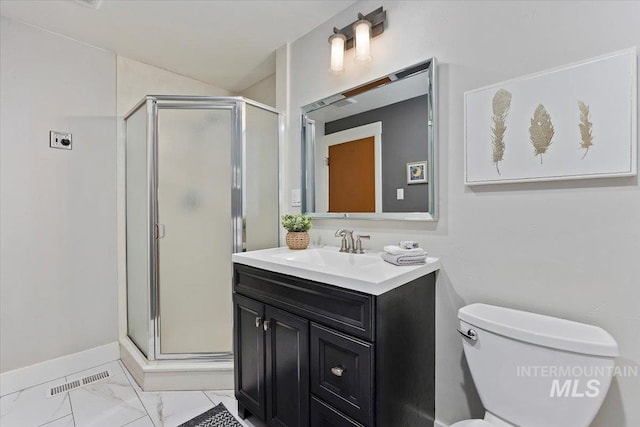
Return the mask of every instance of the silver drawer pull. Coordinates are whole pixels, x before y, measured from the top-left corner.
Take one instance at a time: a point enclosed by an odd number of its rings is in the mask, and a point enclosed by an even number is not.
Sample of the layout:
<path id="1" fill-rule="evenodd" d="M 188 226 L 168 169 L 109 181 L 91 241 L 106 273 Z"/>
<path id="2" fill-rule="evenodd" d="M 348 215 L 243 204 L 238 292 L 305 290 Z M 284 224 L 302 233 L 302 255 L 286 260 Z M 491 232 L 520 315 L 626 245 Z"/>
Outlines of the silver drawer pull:
<path id="1" fill-rule="evenodd" d="M 262 318 L 260 317 L 256 317 L 255 320 L 255 324 L 256 328 L 259 328 L 262 321 Z"/>
<path id="2" fill-rule="evenodd" d="M 340 366 L 336 366 L 331 368 L 331 373 L 336 376 L 339 377 L 343 376 L 344 368 Z"/>
<path id="3" fill-rule="evenodd" d="M 263 322 L 263 327 L 264 331 L 267 331 L 270 327 L 270 321 L 267 320 Z"/>
<path id="4" fill-rule="evenodd" d="M 476 331 L 472 329 L 469 329 L 465 332 L 459 329 L 456 330 L 464 337 L 473 341 L 477 341 L 478 338 L 477 335 Z"/>

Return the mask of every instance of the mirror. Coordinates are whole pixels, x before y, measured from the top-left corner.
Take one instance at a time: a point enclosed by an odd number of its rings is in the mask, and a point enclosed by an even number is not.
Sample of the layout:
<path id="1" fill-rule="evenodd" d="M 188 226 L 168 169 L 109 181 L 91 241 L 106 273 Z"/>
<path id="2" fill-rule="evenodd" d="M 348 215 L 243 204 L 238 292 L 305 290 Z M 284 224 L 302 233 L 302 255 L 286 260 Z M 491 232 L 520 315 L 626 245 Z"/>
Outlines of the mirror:
<path id="1" fill-rule="evenodd" d="M 432 58 L 383 77 L 304 106 L 302 112 L 303 163 L 302 168 L 302 210 L 313 218 L 343 218 L 433 221 L 437 219 L 436 110 L 436 59 Z"/>

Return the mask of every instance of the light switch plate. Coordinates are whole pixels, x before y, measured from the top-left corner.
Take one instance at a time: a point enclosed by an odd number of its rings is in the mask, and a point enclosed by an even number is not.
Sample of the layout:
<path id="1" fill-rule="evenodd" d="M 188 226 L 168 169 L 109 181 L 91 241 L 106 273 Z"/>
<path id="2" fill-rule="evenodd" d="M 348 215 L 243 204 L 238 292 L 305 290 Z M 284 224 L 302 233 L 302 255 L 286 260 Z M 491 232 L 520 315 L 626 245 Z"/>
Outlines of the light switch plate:
<path id="1" fill-rule="evenodd" d="M 72 134 L 67 132 L 50 131 L 50 147 L 53 148 L 63 149 L 70 150 L 72 149 Z"/>
<path id="2" fill-rule="evenodd" d="M 404 189 L 400 188 L 398 188 L 397 191 L 397 200 L 404 200 Z"/>
<path id="3" fill-rule="evenodd" d="M 301 205 L 301 193 L 300 189 L 292 189 L 291 192 L 291 206 L 294 207 L 300 207 Z"/>

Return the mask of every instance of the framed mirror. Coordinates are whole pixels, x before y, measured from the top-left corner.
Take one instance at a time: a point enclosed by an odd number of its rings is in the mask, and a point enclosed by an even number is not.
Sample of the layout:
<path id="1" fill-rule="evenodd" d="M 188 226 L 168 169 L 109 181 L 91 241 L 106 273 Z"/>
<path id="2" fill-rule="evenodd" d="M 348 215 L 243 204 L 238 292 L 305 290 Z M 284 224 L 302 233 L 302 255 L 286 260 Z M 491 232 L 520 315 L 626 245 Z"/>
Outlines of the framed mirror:
<path id="1" fill-rule="evenodd" d="M 302 107 L 302 211 L 314 218 L 348 218 L 382 220 L 406 220 L 429 221 L 437 220 L 437 178 L 436 59 L 432 58 Z"/>

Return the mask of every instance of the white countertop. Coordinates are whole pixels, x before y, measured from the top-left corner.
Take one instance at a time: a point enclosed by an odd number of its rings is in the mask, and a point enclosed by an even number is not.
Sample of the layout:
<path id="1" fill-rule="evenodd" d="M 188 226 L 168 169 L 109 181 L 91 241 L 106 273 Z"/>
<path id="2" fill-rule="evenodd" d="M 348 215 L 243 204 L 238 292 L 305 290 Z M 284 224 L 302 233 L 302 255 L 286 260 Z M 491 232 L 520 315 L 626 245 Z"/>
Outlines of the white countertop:
<path id="1" fill-rule="evenodd" d="M 380 295 L 415 279 L 440 269 L 441 264 L 438 258 L 428 257 L 426 264 L 411 266 L 398 266 L 385 262 L 380 256 L 380 252 L 367 251 L 363 254 L 354 254 L 340 253 L 337 247 L 311 247 L 305 250 L 291 250 L 285 247 L 238 253 L 232 255 L 233 262 L 336 286 L 373 295 Z"/>

